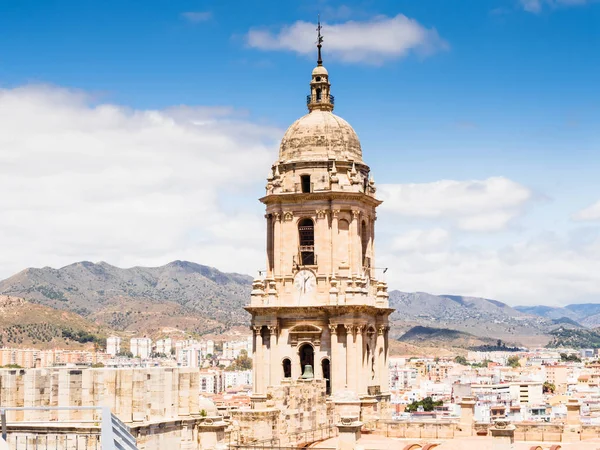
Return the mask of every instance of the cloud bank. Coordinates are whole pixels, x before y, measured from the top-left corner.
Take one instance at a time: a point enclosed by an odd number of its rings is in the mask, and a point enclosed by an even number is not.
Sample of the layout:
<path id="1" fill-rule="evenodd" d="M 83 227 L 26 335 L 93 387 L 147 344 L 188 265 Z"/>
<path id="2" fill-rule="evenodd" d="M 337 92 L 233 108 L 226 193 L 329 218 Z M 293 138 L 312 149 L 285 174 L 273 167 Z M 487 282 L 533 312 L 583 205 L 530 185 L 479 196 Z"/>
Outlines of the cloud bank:
<path id="1" fill-rule="evenodd" d="M 519 0 L 522 7 L 526 11 L 533 13 L 540 13 L 546 7 L 553 8 L 562 7 L 577 6 L 581 6 L 592 2 L 589 0 Z"/>
<path id="2" fill-rule="evenodd" d="M 325 58 L 334 58 L 350 63 L 361 63 L 380 64 L 386 61 L 404 57 L 413 52 L 422 55 L 428 55 L 448 48 L 448 44 L 440 37 L 435 29 L 426 27 L 414 20 L 400 14 L 394 17 L 379 16 L 367 21 L 349 21 L 337 24 L 323 24 L 325 40 L 323 49 Z M 253 29 L 248 32 L 246 38 L 248 46 L 262 50 L 274 51 L 278 50 L 291 51 L 304 55 L 315 55 L 316 24 L 302 21 L 298 21 L 291 25 L 285 26 L 276 32 L 263 29 Z"/>
<path id="3" fill-rule="evenodd" d="M 263 233 L 260 206 L 253 201 L 250 208 L 239 207 L 234 200 L 248 187 L 261 193 L 260 176 L 270 164 L 281 131 L 241 120 L 232 109 L 180 107 L 162 111 L 129 109 L 110 104 L 94 104 L 85 93 L 49 86 L 27 86 L 10 90 L 0 90 L 0 207 L 3 214 L 0 223 L 0 276 L 10 276 L 14 271 L 33 265 L 63 265 L 80 259 L 105 260 L 118 265 L 163 264 L 173 259 L 188 259 L 213 264 L 226 270 L 255 271 L 256 261 L 263 261 L 261 249 Z"/>

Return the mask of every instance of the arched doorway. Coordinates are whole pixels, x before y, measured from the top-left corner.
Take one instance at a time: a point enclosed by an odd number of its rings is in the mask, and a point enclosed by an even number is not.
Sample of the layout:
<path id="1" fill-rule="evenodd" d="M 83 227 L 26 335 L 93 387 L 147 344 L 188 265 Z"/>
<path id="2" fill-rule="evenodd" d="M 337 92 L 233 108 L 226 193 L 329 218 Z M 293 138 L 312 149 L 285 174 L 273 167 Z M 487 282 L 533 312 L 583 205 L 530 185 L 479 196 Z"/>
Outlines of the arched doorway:
<path id="1" fill-rule="evenodd" d="M 290 359 L 286 358 L 282 361 L 283 373 L 284 378 L 292 378 L 291 363 Z"/>
<path id="2" fill-rule="evenodd" d="M 305 374 L 305 366 L 310 365 L 313 369 L 314 374 L 314 350 L 311 344 L 303 344 L 299 350 L 299 354 L 301 370 L 301 375 Z"/>
<path id="3" fill-rule="evenodd" d="M 331 389 L 330 368 L 330 360 L 326 358 L 321 361 L 322 366 L 322 370 L 323 378 L 325 379 L 326 383 L 326 394 L 329 395 L 331 394 Z"/>

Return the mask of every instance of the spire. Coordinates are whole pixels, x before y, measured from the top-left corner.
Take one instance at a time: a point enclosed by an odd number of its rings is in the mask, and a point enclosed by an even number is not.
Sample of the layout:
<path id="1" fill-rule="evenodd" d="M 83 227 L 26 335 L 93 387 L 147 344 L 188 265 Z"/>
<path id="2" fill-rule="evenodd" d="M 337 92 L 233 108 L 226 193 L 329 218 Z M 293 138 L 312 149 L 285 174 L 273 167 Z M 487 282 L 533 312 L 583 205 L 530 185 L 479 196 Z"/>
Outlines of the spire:
<path id="1" fill-rule="evenodd" d="M 321 32 L 322 27 L 320 23 L 320 15 L 318 15 L 318 25 L 316 31 L 317 29 L 318 35 L 317 44 L 318 52 L 318 56 L 317 65 L 321 67 L 323 62 L 322 59 L 321 51 L 323 39 Z"/>
<path id="2" fill-rule="evenodd" d="M 321 50 L 322 48 L 323 37 L 321 34 L 322 27 L 320 21 L 320 17 L 319 15 L 317 29 L 317 43 L 318 55 L 317 66 L 312 70 L 311 92 L 307 97 L 307 105 L 310 112 L 315 110 L 326 111 L 332 111 L 334 107 L 334 97 L 330 93 L 330 84 L 328 78 L 328 73 L 326 69 L 323 65 Z"/>

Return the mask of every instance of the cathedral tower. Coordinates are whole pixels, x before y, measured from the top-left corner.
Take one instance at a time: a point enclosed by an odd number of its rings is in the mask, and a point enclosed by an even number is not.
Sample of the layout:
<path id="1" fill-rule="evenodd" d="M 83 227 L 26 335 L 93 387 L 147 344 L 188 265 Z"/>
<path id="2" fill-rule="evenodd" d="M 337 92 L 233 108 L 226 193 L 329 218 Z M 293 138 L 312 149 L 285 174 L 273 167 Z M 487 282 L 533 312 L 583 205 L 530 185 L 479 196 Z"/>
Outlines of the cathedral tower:
<path id="1" fill-rule="evenodd" d="M 361 144 L 353 128 L 343 119 L 333 114 L 334 104 L 328 72 L 322 64 L 320 27 L 319 25 L 318 64 L 312 72 L 309 94 L 307 98 L 308 113 L 290 126 L 282 139 L 277 160 L 269 171 L 265 196 L 259 200 L 266 205 L 267 267 L 265 277 L 254 280 L 250 306 L 245 308 L 252 314 L 254 373 L 254 404 L 260 403 L 270 386 L 279 386 L 299 379 L 325 379 L 329 395 L 350 390 L 366 401 L 388 400 L 388 318 L 392 311 L 388 304 L 387 284 L 376 279 L 375 256 L 375 231 L 376 209 L 381 203 L 376 197 L 376 188 L 368 166 L 363 160 Z"/>

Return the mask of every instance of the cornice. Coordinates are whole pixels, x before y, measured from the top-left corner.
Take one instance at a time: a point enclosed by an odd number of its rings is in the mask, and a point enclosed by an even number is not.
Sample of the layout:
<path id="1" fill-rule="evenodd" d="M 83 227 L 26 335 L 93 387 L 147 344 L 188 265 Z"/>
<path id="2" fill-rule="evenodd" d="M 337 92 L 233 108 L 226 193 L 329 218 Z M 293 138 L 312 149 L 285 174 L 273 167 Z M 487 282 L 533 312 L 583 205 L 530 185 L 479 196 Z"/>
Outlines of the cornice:
<path id="1" fill-rule="evenodd" d="M 266 315 L 282 313 L 289 314 L 293 314 L 299 317 L 304 317 L 312 315 L 340 315 L 362 313 L 374 316 L 382 316 L 387 317 L 396 310 L 392 308 L 381 308 L 369 305 L 315 305 L 313 306 L 247 306 L 243 308 L 253 315 Z"/>
<path id="2" fill-rule="evenodd" d="M 294 203 L 299 204 L 305 204 L 314 201 L 316 202 L 334 200 L 359 201 L 374 206 L 379 206 L 384 202 L 375 198 L 360 192 L 322 191 L 324 192 L 300 193 L 288 193 L 270 194 L 259 199 L 262 203 L 267 205 L 274 204 Z"/>

